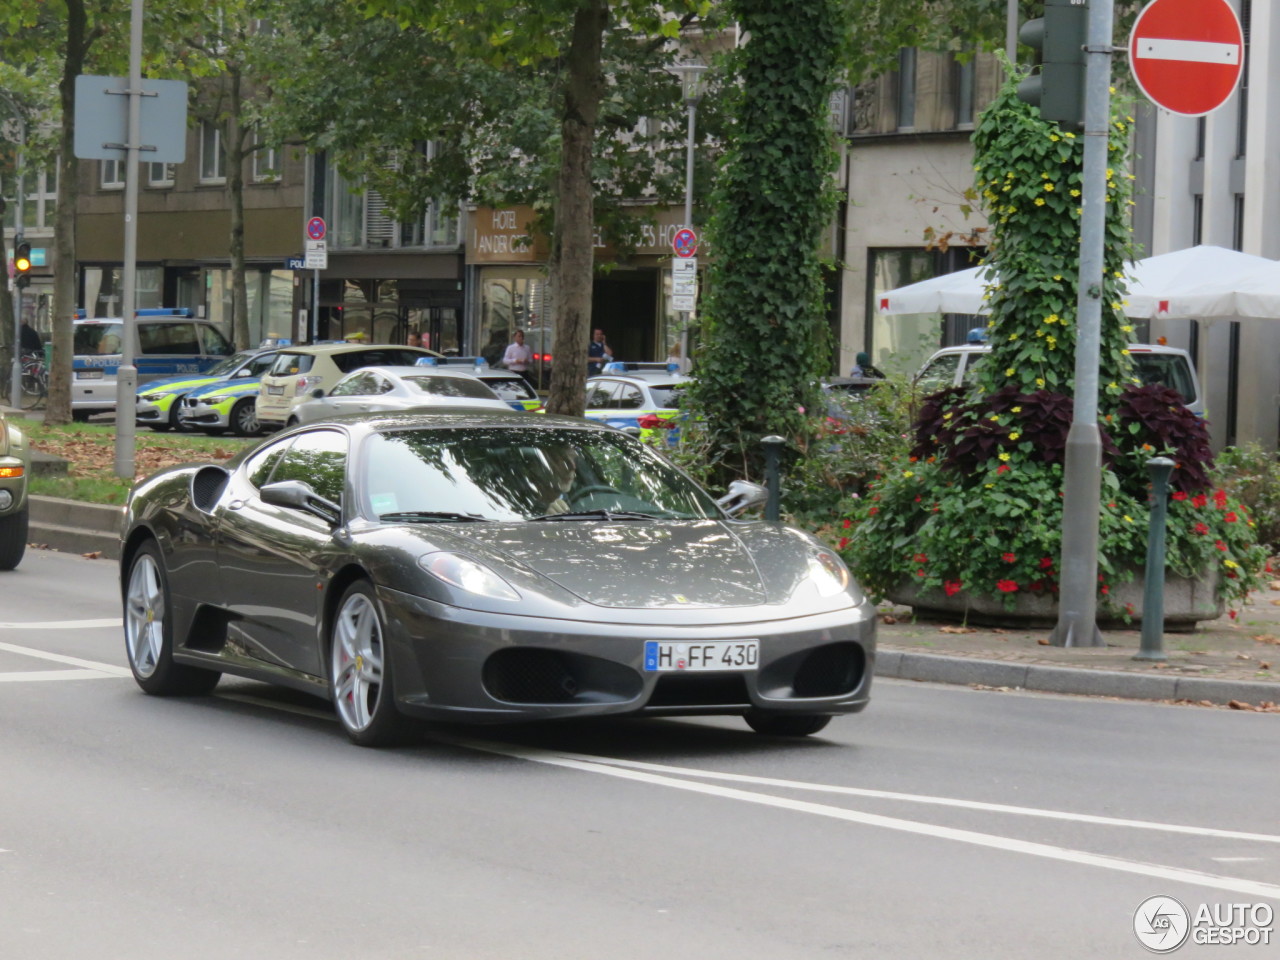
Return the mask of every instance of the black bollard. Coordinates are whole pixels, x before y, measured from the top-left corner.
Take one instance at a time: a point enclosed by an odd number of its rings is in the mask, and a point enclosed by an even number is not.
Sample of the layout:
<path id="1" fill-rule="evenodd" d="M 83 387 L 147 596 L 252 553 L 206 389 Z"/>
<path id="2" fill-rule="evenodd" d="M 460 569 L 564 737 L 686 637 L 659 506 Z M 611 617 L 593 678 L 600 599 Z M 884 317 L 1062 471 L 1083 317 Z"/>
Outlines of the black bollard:
<path id="1" fill-rule="evenodd" d="M 775 522 L 780 519 L 780 496 L 779 455 L 782 445 L 786 442 L 783 437 L 776 435 L 771 435 L 761 438 L 765 451 L 765 473 L 768 496 L 765 509 L 765 520 Z"/>
<path id="2" fill-rule="evenodd" d="M 1156 457 L 1145 462 L 1152 483 L 1148 546 L 1146 560 L 1140 649 L 1133 659 L 1147 661 L 1166 661 L 1167 656 L 1163 649 L 1165 546 L 1165 536 L 1169 481 L 1175 462 L 1165 457 Z"/>

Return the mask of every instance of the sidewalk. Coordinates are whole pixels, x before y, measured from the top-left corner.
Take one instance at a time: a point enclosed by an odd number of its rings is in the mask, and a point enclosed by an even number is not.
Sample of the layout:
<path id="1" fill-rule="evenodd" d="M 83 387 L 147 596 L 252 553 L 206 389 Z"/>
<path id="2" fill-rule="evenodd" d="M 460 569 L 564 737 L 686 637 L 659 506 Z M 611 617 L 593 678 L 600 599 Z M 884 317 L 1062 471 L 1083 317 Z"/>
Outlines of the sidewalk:
<path id="1" fill-rule="evenodd" d="M 916 680 L 1072 694 L 1230 705 L 1280 711 L 1280 586 L 1280 579 L 1259 591 L 1237 613 L 1202 623 L 1194 632 L 1164 633 L 1165 662 L 1134 661 L 1141 639 L 1141 627 L 1103 631 L 1106 647 L 1072 649 L 1048 646 L 1049 629 L 973 627 L 947 621 L 914 617 L 910 608 L 881 605 L 876 675 Z"/>

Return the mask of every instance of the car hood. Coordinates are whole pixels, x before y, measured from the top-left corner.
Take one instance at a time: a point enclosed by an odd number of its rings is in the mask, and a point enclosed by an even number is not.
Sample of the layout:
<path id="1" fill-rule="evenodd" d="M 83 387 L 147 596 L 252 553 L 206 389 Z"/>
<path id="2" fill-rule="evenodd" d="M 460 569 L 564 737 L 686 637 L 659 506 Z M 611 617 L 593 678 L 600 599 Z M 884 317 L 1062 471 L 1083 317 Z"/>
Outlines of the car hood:
<path id="1" fill-rule="evenodd" d="M 767 602 L 767 592 L 755 560 L 739 538 L 719 521 L 635 522 L 603 523 L 564 520 L 518 524 L 470 525 L 458 532 L 460 540 L 466 540 L 538 573 L 588 603 L 613 608 L 681 608 L 746 606 Z"/>
<path id="2" fill-rule="evenodd" d="M 217 395 L 232 396 L 239 396 L 258 392 L 261 378 L 237 378 L 233 380 L 219 381 L 196 388 L 189 393 L 188 397 L 205 397 Z"/>
<path id="3" fill-rule="evenodd" d="M 184 388 L 201 386 L 217 379 L 206 376 L 189 376 L 174 377 L 150 381 L 140 386 L 137 391 L 139 395 L 157 392 L 166 392 Z"/>

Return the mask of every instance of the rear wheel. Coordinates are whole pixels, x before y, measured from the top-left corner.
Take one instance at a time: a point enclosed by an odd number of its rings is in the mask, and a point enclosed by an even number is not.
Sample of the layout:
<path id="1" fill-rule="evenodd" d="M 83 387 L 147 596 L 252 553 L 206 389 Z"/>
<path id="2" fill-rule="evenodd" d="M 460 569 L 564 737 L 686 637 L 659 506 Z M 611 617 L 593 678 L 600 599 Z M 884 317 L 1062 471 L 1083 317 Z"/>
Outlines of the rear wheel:
<path id="1" fill-rule="evenodd" d="M 72 410 L 72 418 L 74 422 L 87 422 L 92 414 L 92 411 L 80 410 Z"/>
<path id="2" fill-rule="evenodd" d="M 245 437 L 255 435 L 261 431 L 261 426 L 257 417 L 254 398 L 250 397 L 237 402 L 230 413 L 229 422 L 234 435 Z"/>
<path id="3" fill-rule="evenodd" d="M 372 583 L 360 579 L 348 587 L 341 600 L 330 630 L 330 683 L 331 695 L 339 721 L 349 738 L 357 745 L 374 747 L 390 745 L 401 741 L 407 732 L 408 723 L 395 706 L 383 625 Z"/>
<path id="4" fill-rule="evenodd" d="M 25 504 L 20 511 L 0 519 L 0 570 L 10 570 L 15 568 L 23 558 L 26 547 L 29 523 L 29 508 Z"/>
<path id="5" fill-rule="evenodd" d="M 125 591 L 125 640 L 130 666 L 137 683 L 147 693 L 160 696 L 179 695 L 191 696 L 209 694 L 219 681 L 220 672 L 181 665 L 173 661 L 172 606 L 160 549 L 154 541 L 147 541 L 138 551 L 131 562 Z"/>
<path id="6" fill-rule="evenodd" d="M 284 425 L 286 429 L 292 428 L 299 425 L 300 421 L 296 416 L 290 416 Z"/>
<path id="7" fill-rule="evenodd" d="M 818 732 L 825 728 L 831 720 L 831 716 L 821 715 L 776 713 L 758 710 L 750 710 L 744 716 L 745 721 L 757 733 L 779 736 L 807 736 Z"/>

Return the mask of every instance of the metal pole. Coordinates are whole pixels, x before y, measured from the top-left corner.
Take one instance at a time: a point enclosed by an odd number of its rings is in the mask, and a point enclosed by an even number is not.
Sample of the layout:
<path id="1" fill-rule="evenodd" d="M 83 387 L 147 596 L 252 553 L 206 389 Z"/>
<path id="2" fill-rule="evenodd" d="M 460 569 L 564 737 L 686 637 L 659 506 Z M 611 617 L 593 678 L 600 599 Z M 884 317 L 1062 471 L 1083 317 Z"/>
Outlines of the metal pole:
<path id="1" fill-rule="evenodd" d="M 23 301 L 23 287 L 18 283 L 19 279 L 16 275 L 13 279 L 13 307 L 14 311 L 13 330 L 14 335 L 12 372 L 10 397 L 14 408 L 21 409 L 21 332 Z M 17 163 L 16 184 L 17 192 L 14 246 L 15 256 L 18 244 L 24 236 L 25 220 L 25 211 L 24 207 L 25 187 L 24 152 L 22 148 L 25 143 L 25 124 L 22 118 L 14 112 L 18 121 L 19 145 L 16 159 Z"/>
<path id="2" fill-rule="evenodd" d="M 1006 15 L 1006 53 L 1010 63 L 1016 63 L 1017 58 L 1018 28 L 1018 0 L 1007 0 Z"/>
<path id="3" fill-rule="evenodd" d="M 1101 471 L 1101 448 L 1097 420 L 1102 289 L 1105 241 L 1106 181 L 1109 123 L 1111 45 L 1113 36 L 1113 0 L 1090 0 L 1088 16 L 1081 234 L 1078 286 L 1074 408 L 1066 448 L 1061 569 L 1062 573 L 1058 623 L 1049 638 L 1052 645 L 1071 647 L 1105 645 L 1096 624 L 1098 543 Z"/>
<path id="4" fill-rule="evenodd" d="M 687 101 L 686 172 L 685 191 L 685 200 L 683 226 L 692 230 L 692 209 L 694 178 L 694 153 L 697 100 L 692 98 Z M 690 315 L 688 311 L 680 311 L 681 331 L 680 338 L 681 356 L 682 363 L 688 365 L 688 328 Z"/>
<path id="5" fill-rule="evenodd" d="M 141 72 L 143 0 L 131 0 L 131 12 L 125 181 L 125 218 L 122 299 L 123 356 L 117 375 L 115 473 L 120 478 L 132 480 L 135 475 L 136 404 L 137 370 L 135 366 L 134 341 L 136 329 L 136 265 L 139 150 L 141 137 L 140 118 L 142 89 Z"/>
<path id="6" fill-rule="evenodd" d="M 1169 458 L 1157 457 L 1148 460 L 1146 464 L 1152 483 L 1148 546 L 1146 557 L 1140 650 L 1133 660 L 1163 661 L 1168 659 L 1163 649 L 1165 541 L 1168 485 L 1175 462 Z"/>
<path id="7" fill-rule="evenodd" d="M 318 338 L 319 298 L 319 269 L 313 270 L 312 301 L 311 333 L 310 341 L 313 345 Z"/>

